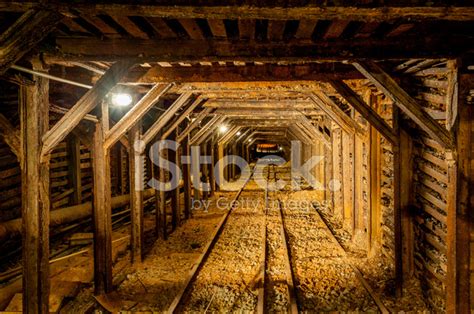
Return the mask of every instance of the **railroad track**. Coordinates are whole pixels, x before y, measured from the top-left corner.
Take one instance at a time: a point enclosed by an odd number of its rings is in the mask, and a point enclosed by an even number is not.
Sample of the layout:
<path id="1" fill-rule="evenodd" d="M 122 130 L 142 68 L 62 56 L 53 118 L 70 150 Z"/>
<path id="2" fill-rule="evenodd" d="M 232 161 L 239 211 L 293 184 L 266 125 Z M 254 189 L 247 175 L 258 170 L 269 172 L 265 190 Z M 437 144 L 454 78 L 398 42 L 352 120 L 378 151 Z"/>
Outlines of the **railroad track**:
<path id="1" fill-rule="evenodd" d="M 282 208 L 281 201 L 276 199 L 277 208 L 273 208 L 275 200 L 271 201 L 271 197 L 272 193 L 268 190 L 268 186 L 271 181 L 276 181 L 276 177 L 275 166 L 269 166 L 267 174 L 267 186 L 265 192 L 265 225 L 263 238 L 264 240 L 264 250 L 261 271 L 262 284 L 259 290 L 256 313 L 264 313 L 270 311 L 283 311 L 289 313 L 298 313 L 298 303 L 294 278 L 293 268 L 291 264 L 291 253 L 289 249 L 288 240 Z M 280 303 L 279 308 L 272 308 L 278 303 Z M 272 248 L 270 253 L 268 247 Z M 271 275 L 274 273 L 282 275 Z M 278 302 L 278 300 L 283 300 L 283 302 Z M 269 208 L 270 204 L 272 208 Z"/>
<path id="2" fill-rule="evenodd" d="M 308 300 L 302 287 L 307 284 L 308 278 L 298 270 L 298 263 L 301 263 L 301 252 L 295 249 L 297 234 L 294 229 L 299 222 L 292 221 L 294 214 L 287 211 L 282 200 L 285 192 L 277 191 L 269 191 L 268 185 L 272 180 L 276 182 L 277 178 L 275 168 L 271 166 L 266 173 L 267 185 L 264 191 L 246 190 L 251 179 L 249 179 L 233 198 L 231 207 L 225 214 L 197 262 L 193 267 L 183 285 L 167 310 L 168 313 L 187 311 L 203 311 L 242 310 L 260 313 L 275 312 L 295 313 L 321 309 L 317 303 L 312 308 L 306 304 Z M 255 265 L 246 269 L 246 272 L 254 272 L 252 280 L 242 279 L 239 287 L 232 291 L 236 287 L 228 283 L 225 278 L 227 274 L 218 273 L 217 277 L 211 275 L 215 266 L 219 268 L 220 264 L 214 261 L 209 265 L 208 259 L 217 243 L 222 238 L 228 238 L 233 234 L 229 230 L 236 227 L 237 218 L 247 215 L 240 209 L 236 211 L 235 205 L 242 194 L 261 200 L 263 194 L 264 206 L 258 208 L 256 217 L 250 224 L 263 227 L 251 229 L 255 232 L 251 241 L 260 241 L 260 246 L 249 246 L 248 251 L 254 251 L 249 253 L 255 261 Z M 333 256 L 348 263 L 347 254 L 315 207 L 313 211 L 307 212 L 298 219 L 312 219 L 313 227 L 318 228 Z M 382 313 L 389 313 L 377 295 L 365 280 L 359 270 L 353 265 L 345 266 L 353 273 L 362 286 L 358 291 L 359 295 L 354 296 L 356 304 L 361 293 L 365 293 L 362 298 L 368 298 L 374 304 L 372 308 L 376 308 Z M 225 263 L 233 263 L 233 259 L 226 262 L 226 258 L 235 259 L 233 247 L 229 247 L 229 252 L 222 250 L 215 252 L 214 259 L 221 253 L 227 257 L 217 257 Z M 324 256 L 319 256 L 316 249 L 315 254 L 317 259 L 314 263 L 332 263 L 331 257 L 326 261 Z M 201 295 L 199 289 L 211 290 Z M 206 275 L 199 273 L 207 266 Z M 238 301 L 245 298 L 250 299 L 247 303 Z M 312 241 L 321 241 L 321 239 L 310 237 Z M 228 223 L 230 216 L 234 217 L 232 223 Z M 241 267 L 236 260 L 234 268 Z M 232 301 L 225 303 L 225 298 L 231 298 Z M 339 280 L 339 274 L 335 273 L 335 279 Z M 200 285 L 195 283 L 198 279 L 202 281 Z M 313 290 L 314 293 L 327 293 Z M 337 295 L 333 302 L 338 302 Z M 252 170 L 252 178 L 256 169 Z M 314 278 L 310 280 L 320 280 L 320 278 Z M 239 261 L 248 262 L 248 259 Z"/>
<path id="3" fill-rule="evenodd" d="M 177 294 L 166 311 L 168 313 L 180 312 L 186 305 L 186 299 L 192 287 L 193 283 L 206 262 L 224 230 L 229 219 L 232 214 L 243 191 L 251 180 L 256 169 L 254 168 L 251 172 L 251 176 L 233 198 L 229 209 L 220 221 L 209 242 L 208 242 L 201 255 L 190 271 L 184 283 L 179 290 Z M 214 299 L 214 294 L 208 302 L 205 311 L 209 308 Z"/>
<path id="4" fill-rule="evenodd" d="M 367 292 L 373 300 L 376 305 L 381 313 L 386 314 L 391 313 L 385 306 L 381 300 L 379 296 L 372 288 L 363 276 L 359 268 L 355 265 L 349 263 L 355 274 L 360 283 L 363 285 Z M 329 235 L 333 242 L 336 243 L 338 250 L 347 258 L 347 253 L 343 246 L 336 237 L 326 221 L 322 217 L 322 216 L 316 207 L 314 207 L 316 216 L 322 223 L 324 225 L 328 235 Z"/>

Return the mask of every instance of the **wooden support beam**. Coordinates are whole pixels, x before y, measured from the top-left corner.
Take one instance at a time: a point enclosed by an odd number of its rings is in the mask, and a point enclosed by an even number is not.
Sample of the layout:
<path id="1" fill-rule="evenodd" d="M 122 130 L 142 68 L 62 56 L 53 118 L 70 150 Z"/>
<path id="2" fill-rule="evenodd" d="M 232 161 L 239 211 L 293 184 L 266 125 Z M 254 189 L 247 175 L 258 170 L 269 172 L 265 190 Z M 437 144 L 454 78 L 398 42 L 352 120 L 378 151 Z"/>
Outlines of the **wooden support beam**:
<path id="1" fill-rule="evenodd" d="M 367 6 L 349 7 L 347 5 L 330 3 L 316 6 L 309 6 L 305 4 L 286 6 L 276 6 L 274 1 L 267 0 L 259 2 L 258 6 L 222 3 L 211 0 L 206 1 L 197 6 L 191 2 L 178 3 L 169 0 L 164 2 L 149 4 L 124 3 L 120 1 L 108 3 L 94 3 L 83 0 L 75 3 L 74 12 L 92 16 L 99 13 L 116 16 L 134 16 L 157 17 L 180 19 L 240 19 L 244 21 L 248 19 L 299 20 L 303 15 L 306 19 L 325 20 L 344 19 L 364 22 L 368 21 L 395 21 L 399 19 L 404 19 L 412 21 L 435 20 L 446 20 L 469 21 L 474 19 L 474 9 L 469 6 L 456 6 L 447 8 L 439 3 L 432 4 L 421 0 L 410 1 L 410 6 L 400 6 L 400 1 L 389 0 L 381 4 L 371 4 Z M 38 0 L 34 1 L 4 1 L 0 2 L 0 11 L 23 11 L 34 8 L 44 7 L 70 15 L 71 9 L 68 1 L 56 1 L 52 3 L 44 3 Z"/>
<path id="2" fill-rule="evenodd" d="M 171 205 L 172 217 L 171 222 L 173 232 L 180 224 L 181 217 L 180 204 L 180 189 L 179 184 L 175 189 L 170 192 L 171 196 Z M 170 151 L 169 158 L 170 162 L 174 163 L 178 167 L 180 166 L 179 157 L 179 148 L 174 151 Z M 171 140 L 176 140 L 176 129 L 171 135 Z"/>
<path id="3" fill-rule="evenodd" d="M 160 200 L 160 194 L 159 190 L 154 187 L 154 195 L 155 201 L 154 199 L 155 211 L 155 228 L 156 236 L 159 237 L 162 233 L 162 222 Z M 152 179 L 159 180 L 160 173 L 158 161 L 158 150 L 156 146 L 152 145 L 150 153 L 151 154 L 150 158 L 152 159 L 151 165 L 151 169 Z"/>
<path id="4" fill-rule="evenodd" d="M 32 9 L 25 12 L 21 17 L 17 19 L 15 23 L 0 36 L 0 75 L 3 75 L 9 67 L 19 60 L 47 36 L 50 32 L 54 30 L 56 26 L 60 21 L 62 16 L 56 12 L 50 11 L 48 10 Z"/>
<path id="5" fill-rule="evenodd" d="M 197 141 L 211 130 L 212 131 L 214 126 L 218 123 L 222 122 L 225 118 L 226 117 L 213 116 L 215 117 L 211 118 L 192 138 L 191 137 L 190 144 L 193 145 L 198 142 Z"/>
<path id="6" fill-rule="evenodd" d="M 205 108 L 196 116 L 194 120 L 191 121 L 185 129 L 181 132 L 177 138 L 177 142 L 181 142 L 183 139 L 187 138 L 191 131 L 195 129 L 201 122 L 213 109 L 211 108 Z"/>
<path id="7" fill-rule="evenodd" d="M 179 125 L 184 121 L 184 119 L 188 118 L 191 113 L 203 102 L 203 98 L 202 97 L 198 97 L 192 104 L 188 106 L 184 112 L 180 114 L 179 118 L 164 132 L 161 138 L 163 139 L 167 138 L 170 134 L 174 132 Z M 175 139 L 179 138 L 175 136 Z"/>
<path id="8" fill-rule="evenodd" d="M 0 113 L 0 136 L 6 144 L 7 144 L 18 159 L 21 163 L 21 146 L 20 131 L 16 129 L 4 115 Z"/>
<path id="9" fill-rule="evenodd" d="M 361 97 L 346 84 L 342 81 L 331 81 L 331 84 L 336 91 L 358 112 L 378 131 L 392 144 L 398 144 L 398 139 L 394 131 L 372 108 L 367 105 Z"/>
<path id="10" fill-rule="evenodd" d="M 380 90 L 388 97 L 393 100 L 396 105 L 425 132 L 445 148 L 453 148 L 453 139 L 447 130 L 422 109 L 421 105 L 399 86 L 397 82 L 378 65 L 374 62 L 360 62 L 353 65 Z"/>
<path id="11" fill-rule="evenodd" d="M 104 294 L 112 291 L 112 231 L 111 208 L 110 163 L 110 156 L 109 151 L 104 148 L 104 130 L 101 122 L 96 123 L 93 139 L 92 159 L 93 179 L 93 209 L 94 231 L 94 282 L 96 294 Z"/>
<path id="12" fill-rule="evenodd" d="M 238 132 L 243 128 L 240 126 L 233 126 L 222 138 L 218 140 L 218 144 L 222 144 L 226 145 L 236 134 Z"/>
<path id="13" fill-rule="evenodd" d="M 302 126 L 304 130 L 308 130 L 306 131 L 310 133 L 308 134 L 312 134 L 327 147 L 330 148 L 330 143 L 325 134 L 324 134 L 317 128 L 312 124 L 310 120 L 305 117 L 303 117 L 300 121 L 302 122 L 298 124 L 298 125 Z"/>
<path id="14" fill-rule="evenodd" d="M 20 86 L 20 104 L 21 146 L 22 208 L 22 247 L 23 257 L 22 261 L 23 273 L 23 313 L 49 313 L 49 295 L 50 291 L 49 272 L 49 248 L 50 194 L 49 161 L 41 161 L 40 154 L 42 146 L 41 138 L 48 129 L 49 114 L 49 81 L 40 77 L 34 77 L 34 85 Z"/>
<path id="15" fill-rule="evenodd" d="M 469 100 L 474 84 L 474 75 L 462 74 L 459 77 L 459 92 L 458 97 L 459 105 L 458 120 L 453 130 L 456 137 L 456 151 L 446 153 L 448 164 L 448 185 L 446 210 L 447 214 L 447 235 L 446 239 L 447 247 L 446 306 L 446 311 L 450 313 L 467 313 L 472 312 L 472 289 L 473 281 L 471 272 L 473 261 L 472 236 L 472 227 L 473 217 L 472 213 L 473 201 L 472 193 L 473 161 L 472 149 L 473 143 L 473 133 L 474 127 L 473 123 L 474 111 Z"/>
<path id="16" fill-rule="evenodd" d="M 182 165 L 183 171 L 184 195 L 184 215 L 185 219 L 189 219 L 191 215 L 191 200 L 192 202 L 191 195 L 191 174 L 190 163 L 185 163 Z M 183 155 L 188 156 L 189 159 L 190 157 L 191 152 L 190 150 L 189 139 L 189 135 L 185 138 L 184 144 Z"/>
<path id="17" fill-rule="evenodd" d="M 346 132 L 350 134 L 355 134 L 359 136 L 363 137 L 364 135 L 363 129 L 349 116 L 329 97 L 325 93 L 321 91 L 316 91 L 308 95 L 314 102 L 316 106 L 324 112 L 332 119 Z"/>
<path id="18" fill-rule="evenodd" d="M 407 58 L 440 58 L 456 56 L 473 48 L 473 44 L 467 42 L 468 37 L 452 35 L 448 36 L 420 36 L 416 35 L 404 36 L 400 39 L 388 38 L 361 38 L 356 41 L 349 41 L 345 39 L 338 39 L 332 40 L 318 39 L 314 41 L 294 39 L 290 42 L 284 41 L 252 42 L 245 40 L 227 40 L 151 39 L 146 40 L 125 38 L 116 39 L 88 38 L 56 38 L 57 51 L 45 53 L 44 60 L 48 63 L 64 61 L 99 61 L 108 62 L 139 57 L 143 60 L 149 62 L 193 62 L 205 60 L 211 62 L 234 60 L 245 62 L 259 61 L 263 62 L 292 61 L 322 61 L 371 59 L 380 60 Z"/>
<path id="19" fill-rule="evenodd" d="M 413 214 L 414 204 L 414 188 L 413 184 L 414 180 L 414 165 L 413 142 L 410 135 L 406 130 L 402 129 L 400 131 L 399 151 L 400 165 L 400 208 L 402 253 L 403 277 L 404 283 L 411 279 L 415 271 L 414 258 L 414 252 L 415 248 L 414 241 L 414 228 L 413 224 L 414 220 Z"/>
<path id="20" fill-rule="evenodd" d="M 370 130 L 369 140 L 370 144 L 370 177 L 369 175 L 370 183 L 370 204 L 369 208 L 368 245 L 368 250 L 369 256 L 374 256 L 379 250 L 381 243 L 380 241 L 381 237 L 381 225 L 382 213 L 380 201 L 381 197 L 381 161 L 382 155 L 380 143 L 380 133 L 372 126 Z M 372 95 L 370 99 L 370 105 L 376 113 L 378 109 L 377 99 L 376 96 Z"/>
<path id="21" fill-rule="evenodd" d="M 128 60 L 124 61 L 116 62 L 97 82 L 73 107 L 43 136 L 43 144 L 44 142 L 42 153 L 43 158 L 52 151 L 56 145 L 64 139 L 80 122 L 111 90 L 125 75 L 133 65 L 135 61 Z"/>
<path id="22" fill-rule="evenodd" d="M 216 163 L 215 152 L 215 145 L 212 141 L 208 143 L 209 147 L 209 152 L 211 159 L 211 163 L 209 166 L 209 173 L 210 193 L 210 197 L 213 197 L 216 190 L 216 186 L 214 168 Z"/>
<path id="23" fill-rule="evenodd" d="M 193 94 L 189 92 L 185 92 L 176 99 L 171 106 L 169 106 L 166 110 L 144 134 L 143 133 L 142 139 L 146 144 L 150 143 L 150 142 L 156 135 L 172 118 L 175 114 L 189 99 Z"/>
<path id="24" fill-rule="evenodd" d="M 159 208 L 161 220 L 161 225 L 162 236 L 165 241 L 168 237 L 168 229 L 167 224 L 168 226 L 166 199 L 166 192 L 164 188 L 159 188 Z M 166 181 L 167 177 L 164 166 L 165 161 L 169 159 L 168 149 L 161 149 L 161 158 L 158 165 L 159 167 L 159 180 L 163 185 Z"/>
<path id="25" fill-rule="evenodd" d="M 111 147 L 127 132 L 132 128 L 134 124 L 141 120 L 151 107 L 157 103 L 158 101 L 172 86 L 171 84 L 156 84 L 151 90 L 140 99 L 140 101 L 131 108 L 120 121 L 119 121 L 106 133 L 106 137 L 105 144 L 107 149 Z"/>
<path id="26" fill-rule="evenodd" d="M 131 228 L 131 247 L 132 263 L 141 263 L 143 258 L 144 231 L 143 202 L 143 196 L 145 173 L 144 174 L 145 160 L 140 140 L 141 134 L 141 122 L 138 122 L 131 128 L 129 136 L 130 145 L 129 156 L 129 168 L 130 188 Z"/>
<path id="27" fill-rule="evenodd" d="M 70 134 L 67 140 L 67 147 L 69 160 L 68 165 L 68 170 L 70 182 L 73 189 L 73 193 L 71 195 L 71 201 L 73 205 L 78 205 L 82 203 L 82 187 L 81 164 L 81 144 L 79 138 L 73 134 Z"/>
<path id="28" fill-rule="evenodd" d="M 354 230 L 354 166 L 354 136 L 343 132 L 342 137 L 342 164 L 343 176 L 342 180 L 343 198 L 344 204 L 343 215 L 343 219 L 345 227 L 352 231 Z"/>
<path id="29" fill-rule="evenodd" d="M 395 266 L 395 292 L 397 297 L 401 297 L 403 290 L 403 270 L 402 245 L 402 225 L 401 202 L 401 189 L 404 182 L 402 182 L 402 163 L 400 151 L 400 144 L 392 147 L 393 153 L 393 168 L 394 173 L 393 184 L 394 230 L 394 244 Z M 392 115 L 393 127 L 399 136 L 401 131 L 400 126 L 400 116 L 398 108 L 394 107 Z M 403 165 L 404 168 L 407 165 Z"/>

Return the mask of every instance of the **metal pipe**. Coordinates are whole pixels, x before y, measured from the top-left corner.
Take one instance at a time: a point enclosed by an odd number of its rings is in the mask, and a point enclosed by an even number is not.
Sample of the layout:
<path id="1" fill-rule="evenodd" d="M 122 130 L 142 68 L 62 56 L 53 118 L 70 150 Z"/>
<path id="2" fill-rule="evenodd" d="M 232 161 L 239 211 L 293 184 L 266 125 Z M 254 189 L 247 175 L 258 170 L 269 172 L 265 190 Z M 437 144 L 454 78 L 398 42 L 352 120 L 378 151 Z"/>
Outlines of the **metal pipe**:
<path id="1" fill-rule="evenodd" d="M 93 86 L 84 84 L 66 79 L 60 78 L 43 72 L 37 71 L 23 67 L 15 65 L 12 65 L 11 68 L 16 70 L 30 74 L 35 75 L 49 79 L 55 81 L 75 86 L 81 87 L 87 89 L 92 89 Z"/>

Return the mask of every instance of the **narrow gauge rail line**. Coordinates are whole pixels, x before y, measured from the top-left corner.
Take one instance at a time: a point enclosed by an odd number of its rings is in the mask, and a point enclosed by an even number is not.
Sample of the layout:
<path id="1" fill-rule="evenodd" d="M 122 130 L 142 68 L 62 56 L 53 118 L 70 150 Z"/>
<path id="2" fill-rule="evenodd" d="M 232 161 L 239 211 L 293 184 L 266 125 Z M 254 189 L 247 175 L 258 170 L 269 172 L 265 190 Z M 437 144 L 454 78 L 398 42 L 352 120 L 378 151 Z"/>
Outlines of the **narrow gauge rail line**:
<path id="1" fill-rule="evenodd" d="M 287 312 L 295 314 L 298 313 L 298 303 L 294 278 L 293 268 L 291 262 L 291 253 L 289 249 L 287 232 L 286 231 L 281 202 L 278 199 L 278 207 L 277 214 L 278 218 L 281 223 L 279 226 L 279 231 L 281 242 L 283 247 L 284 255 L 286 290 L 288 305 Z M 264 236 L 264 256 L 262 272 L 262 278 L 263 276 L 261 291 L 259 291 L 259 298 L 257 310 L 257 313 L 265 313 L 265 304 L 268 304 L 266 298 L 270 294 L 264 291 L 268 288 L 268 280 L 265 280 L 265 275 L 268 267 L 267 262 L 267 250 L 268 232 L 267 227 L 268 229 L 267 221 L 265 221 Z M 272 180 L 276 181 L 276 177 L 275 166 L 268 166 L 266 194 L 265 201 L 266 201 L 265 214 L 265 218 L 267 217 L 269 208 L 268 207 L 270 197 L 268 187 L 271 175 L 271 169 L 273 172 L 273 176 Z"/>
<path id="2" fill-rule="evenodd" d="M 349 265 L 353 270 L 356 276 L 359 281 L 364 287 L 379 309 L 382 314 L 389 314 L 390 312 L 385 306 L 378 295 L 372 288 L 367 281 L 366 281 L 358 267 L 349 262 Z M 322 217 L 318 210 L 313 206 L 315 210 L 317 218 L 322 221 L 328 234 L 333 240 L 337 244 L 338 250 L 344 255 L 342 256 L 349 257 L 346 251 L 342 245 L 337 239 L 327 223 Z"/>
<path id="3" fill-rule="evenodd" d="M 184 284 L 179 291 L 179 292 L 173 300 L 166 312 L 169 313 L 175 313 L 179 307 L 183 299 L 190 287 L 192 282 L 196 278 L 198 274 L 219 238 L 230 215 L 234 209 L 237 203 L 239 197 L 246 186 L 252 178 L 255 171 L 255 167 L 251 172 L 251 174 L 249 178 L 238 192 L 232 201 L 230 209 L 228 210 L 219 223 L 210 240 L 204 249 L 204 251 L 198 259 L 197 261 L 189 272 L 188 276 Z"/>

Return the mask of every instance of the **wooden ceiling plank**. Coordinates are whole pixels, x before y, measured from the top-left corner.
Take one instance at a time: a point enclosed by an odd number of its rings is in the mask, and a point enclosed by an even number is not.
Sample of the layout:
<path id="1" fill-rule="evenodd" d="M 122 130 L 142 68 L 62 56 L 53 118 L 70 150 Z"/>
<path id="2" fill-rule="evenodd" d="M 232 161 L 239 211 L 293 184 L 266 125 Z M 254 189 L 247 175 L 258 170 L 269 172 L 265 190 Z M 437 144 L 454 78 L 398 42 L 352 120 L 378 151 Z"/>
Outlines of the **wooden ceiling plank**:
<path id="1" fill-rule="evenodd" d="M 394 130 L 369 106 L 365 103 L 361 97 L 346 84 L 342 81 L 334 81 L 330 83 L 338 93 L 356 110 L 380 133 L 389 141 L 395 146 L 398 142 L 398 137 Z"/>
<path id="2" fill-rule="evenodd" d="M 414 99 L 387 73 L 378 65 L 374 61 L 361 62 L 354 63 L 354 66 L 381 91 L 388 97 L 411 119 L 432 138 L 445 148 L 450 149 L 454 147 L 454 142 L 452 137 L 446 129 L 432 118 L 428 113 L 423 110 L 420 104 Z"/>
<path id="3" fill-rule="evenodd" d="M 88 35 L 89 31 L 88 30 L 84 28 L 79 24 L 72 18 L 66 17 L 68 18 L 63 18 L 61 22 L 63 24 L 73 33 L 87 33 Z"/>
<path id="4" fill-rule="evenodd" d="M 160 37 L 161 38 L 167 39 L 172 38 L 176 38 L 177 34 L 170 28 L 162 18 L 158 17 L 147 17 L 146 19 L 148 22 Z"/>
<path id="5" fill-rule="evenodd" d="M 298 28 L 296 32 L 295 37 L 298 39 L 307 39 L 311 38 L 318 21 L 314 20 L 303 19 L 299 21 L 299 23 Z"/>
<path id="6" fill-rule="evenodd" d="M 127 16 L 110 16 L 123 28 L 124 28 L 127 33 L 136 38 L 143 39 L 149 39 L 148 35 L 143 31 Z"/>
<path id="7" fill-rule="evenodd" d="M 53 31 L 62 18 L 63 17 L 54 12 L 42 10 L 29 10 L 16 20 L 14 24 L 7 29 L 4 33 L 0 35 L 0 75 L 4 74 L 7 69 L 19 60 L 32 49 L 52 31 Z"/>
<path id="8" fill-rule="evenodd" d="M 227 36 L 226 29 L 223 20 L 219 19 L 209 19 L 208 22 L 209 26 L 214 37 L 226 38 Z"/>
<path id="9" fill-rule="evenodd" d="M 116 29 L 109 25 L 99 17 L 97 16 L 91 16 L 83 15 L 82 18 L 89 23 L 95 27 L 107 38 L 117 38 L 121 37 L 121 36 Z"/>
<path id="10" fill-rule="evenodd" d="M 268 23 L 268 39 L 270 40 L 277 41 L 281 41 L 283 38 L 284 33 L 286 24 L 286 21 L 276 20 L 269 20 Z"/>
<path id="11" fill-rule="evenodd" d="M 247 39 L 254 40 L 255 38 L 255 31 L 256 24 L 255 20 L 249 19 L 239 19 L 238 21 L 238 25 L 240 37 L 242 39 Z"/>
<path id="12" fill-rule="evenodd" d="M 66 138 L 66 137 L 80 122 L 112 89 L 126 74 L 136 61 L 132 60 L 121 61 L 114 64 L 97 82 L 94 87 L 84 94 L 74 106 L 47 132 L 43 135 L 43 145 L 42 156 L 45 157 L 52 151 L 57 144 Z"/>
<path id="13" fill-rule="evenodd" d="M 201 30 L 199 26 L 194 19 L 179 19 L 180 24 L 181 24 L 186 31 L 190 38 L 194 40 L 201 40 L 205 39 L 205 37 Z"/>
<path id="14" fill-rule="evenodd" d="M 375 30 L 379 27 L 380 23 L 380 22 L 373 21 L 369 21 L 369 22 L 364 23 L 359 29 L 355 35 L 354 37 L 357 38 L 366 38 L 371 36 Z"/>
<path id="15" fill-rule="evenodd" d="M 111 147 L 134 126 L 138 122 L 142 120 L 142 119 L 152 106 L 154 106 L 163 95 L 171 88 L 172 84 L 157 84 L 137 102 L 110 130 L 106 131 L 104 143 L 105 148 L 108 149 Z"/>
<path id="16" fill-rule="evenodd" d="M 404 23 L 397 26 L 388 33 L 387 32 L 386 37 L 394 37 L 399 36 L 404 33 L 412 29 L 415 25 L 414 23 Z"/>
<path id="17" fill-rule="evenodd" d="M 346 28 L 349 23 L 349 20 L 336 20 L 332 22 L 331 23 L 331 24 L 326 32 L 323 37 L 325 39 L 336 39 L 340 37 Z"/>

